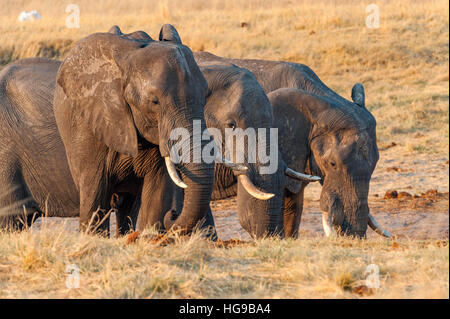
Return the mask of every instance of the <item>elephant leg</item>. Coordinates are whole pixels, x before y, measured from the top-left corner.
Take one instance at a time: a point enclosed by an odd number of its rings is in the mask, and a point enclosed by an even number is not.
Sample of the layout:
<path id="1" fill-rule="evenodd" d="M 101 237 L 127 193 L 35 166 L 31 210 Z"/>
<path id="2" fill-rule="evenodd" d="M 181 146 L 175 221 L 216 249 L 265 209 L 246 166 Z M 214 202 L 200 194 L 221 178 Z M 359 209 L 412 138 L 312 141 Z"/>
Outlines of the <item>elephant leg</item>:
<path id="1" fill-rule="evenodd" d="M 113 193 L 111 201 L 111 208 L 116 210 L 116 236 L 118 237 L 126 234 L 130 231 L 134 230 L 136 226 L 137 217 L 139 207 L 135 207 L 137 196 L 129 193 L 119 192 L 121 193 Z"/>
<path id="2" fill-rule="evenodd" d="M 161 167 L 156 174 L 147 174 L 144 178 L 141 195 L 141 204 L 138 217 L 138 228 L 143 229 L 150 226 L 154 226 L 157 230 L 162 232 L 165 231 L 164 224 L 164 218 L 167 212 L 171 211 L 173 207 L 174 191 L 176 186 L 173 183 L 165 170 Z"/>
<path id="3" fill-rule="evenodd" d="M 80 185 L 80 231 L 87 231 L 101 234 L 105 236 L 109 236 L 110 230 L 110 220 L 108 215 L 110 208 L 110 201 L 112 197 L 112 192 L 104 188 L 107 183 L 100 183 L 101 178 L 99 178 L 94 182 L 90 179 L 82 179 Z M 92 185 L 98 185 L 96 187 Z"/>
<path id="4" fill-rule="evenodd" d="M 18 170 L 12 161 L 8 161 L 0 156 L 0 229 L 11 230 L 21 230 L 25 228 L 30 227 L 35 220 L 42 215 L 42 211 L 40 210 L 39 206 L 31 197 L 20 170 Z"/>
<path id="5" fill-rule="evenodd" d="M 304 190 L 304 186 L 302 186 L 299 192 L 295 194 L 286 189 L 285 193 L 284 218 L 284 229 L 285 237 L 297 238 L 302 214 L 303 206 Z"/>
<path id="6" fill-rule="evenodd" d="M 204 219 L 200 227 L 205 233 L 206 237 L 211 240 L 213 241 L 217 241 L 218 237 L 216 232 L 215 225 L 212 213 L 210 206 L 209 206 Z"/>

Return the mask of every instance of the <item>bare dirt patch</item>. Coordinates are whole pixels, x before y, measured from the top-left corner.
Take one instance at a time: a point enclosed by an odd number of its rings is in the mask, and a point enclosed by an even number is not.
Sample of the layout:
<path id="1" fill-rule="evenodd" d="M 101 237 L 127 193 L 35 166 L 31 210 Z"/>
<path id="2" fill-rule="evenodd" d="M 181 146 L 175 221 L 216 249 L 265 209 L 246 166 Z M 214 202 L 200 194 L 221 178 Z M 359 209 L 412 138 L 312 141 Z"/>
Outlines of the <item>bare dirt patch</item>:
<path id="1" fill-rule="evenodd" d="M 441 198 L 430 201 L 422 198 L 407 200 L 389 200 L 372 198 L 370 203 L 371 211 L 379 223 L 393 234 L 402 237 L 407 237 L 413 239 L 449 239 L 449 233 L 448 194 L 446 198 Z M 216 207 L 213 211 L 217 229 L 219 236 L 223 239 L 235 238 L 250 239 L 249 235 L 241 228 L 236 214 L 232 207 L 235 202 L 231 199 L 216 203 Z M 321 214 L 318 200 L 310 200 L 305 203 L 300 229 L 300 238 L 305 237 L 310 237 L 323 236 L 323 232 L 321 222 Z M 367 235 L 369 239 L 379 235 L 368 229 Z"/>
<path id="2" fill-rule="evenodd" d="M 369 200 L 371 212 L 382 226 L 395 235 L 415 239 L 438 239 L 449 240 L 449 187 L 448 180 L 449 174 L 448 159 L 437 155 L 425 155 L 411 154 L 402 149 L 395 143 L 389 143 L 380 147 L 380 159 L 372 179 Z M 240 226 L 236 212 L 236 199 L 229 199 L 211 203 L 218 233 L 221 239 L 237 238 L 248 240 L 249 236 Z M 300 237 L 306 237 L 323 236 L 319 203 L 321 189 L 320 184 L 310 184 L 305 191 L 305 201 L 300 230 Z M 367 235 L 369 239 L 379 236 L 369 229 Z"/>

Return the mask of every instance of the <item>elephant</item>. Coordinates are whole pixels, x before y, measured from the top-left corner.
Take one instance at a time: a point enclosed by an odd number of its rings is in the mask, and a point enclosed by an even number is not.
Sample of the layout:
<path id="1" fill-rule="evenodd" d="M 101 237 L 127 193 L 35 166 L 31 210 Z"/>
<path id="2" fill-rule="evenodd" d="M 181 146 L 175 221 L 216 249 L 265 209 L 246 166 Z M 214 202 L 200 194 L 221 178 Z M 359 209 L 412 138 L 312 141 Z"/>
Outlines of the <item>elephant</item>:
<path id="1" fill-rule="evenodd" d="M 280 88 L 297 88 L 321 96 L 331 98 L 342 104 L 353 104 L 326 86 L 314 72 L 311 68 L 303 64 L 289 62 L 251 59 L 235 59 L 219 57 L 211 53 L 202 51 L 203 52 L 194 52 L 194 57 L 197 63 L 212 62 L 222 62 L 231 63 L 248 70 L 252 73 L 263 88 L 266 94 Z"/>
<path id="2" fill-rule="evenodd" d="M 270 174 L 260 174 L 261 162 L 248 162 L 248 150 L 252 148 L 256 151 L 257 145 L 249 143 L 242 153 L 243 161 L 241 165 L 222 158 L 222 151 L 218 150 L 221 154 L 219 163 L 215 163 L 215 173 L 213 199 L 224 198 L 238 194 L 238 213 L 242 226 L 251 234 L 256 237 L 260 237 L 268 235 L 282 235 L 282 213 L 284 174 L 286 170 L 293 171 L 287 168 L 276 150 L 277 155 L 274 161 L 275 171 Z M 204 113 L 208 130 L 218 129 L 221 137 L 226 135 L 225 130 L 246 130 L 250 128 L 261 129 L 271 129 L 273 120 L 272 109 L 265 93 L 253 75 L 248 71 L 229 63 L 207 63 L 199 65 L 208 85 Z M 183 189 L 174 187 L 173 207 L 166 213 L 165 209 L 151 210 L 141 207 L 139 215 L 139 227 L 143 228 L 149 225 L 154 225 L 163 229 L 169 229 L 177 218 L 183 207 Z M 180 38 L 175 28 L 168 25 L 160 36 L 160 41 L 164 41 L 167 36 L 176 39 Z M 214 222 L 210 208 L 208 210 L 204 227 L 214 228 Z M 312 178 L 298 172 L 294 177 L 299 179 Z M 112 27 L 111 32 L 120 34 L 119 27 Z M 221 140 L 220 144 L 225 150 L 225 141 Z M 266 144 L 266 153 L 271 151 Z M 139 31 L 141 35 L 146 35 L 144 31 Z M 165 194 L 173 193 L 166 190 Z"/>
<path id="3" fill-rule="evenodd" d="M 296 171 L 320 176 L 322 187 L 320 202 L 324 230 L 327 236 L 336 230 L 347 235 L 365 236 L 368 225 L 378 233 L 390 237 L 389 233 L 381 228 L 369 211 L 368 202 L 368 190 L 371 176 L 379 157 L 376 141 L 376 120 L 365 106 L 365 94 L 363 85 L 359 82 L 352 87 L 352 102 L 342 97 L 326 86 L 307 65 L 286 62 L 249 59 L 232 59 L 219 57 L 208 52 L 195 52 L 194 56 L 198 64 L 218 62 L 234 64 L 251 72 L 269 96 L 271 103 L 286 103 L 291 107 L 277 107 L 274 111 L 275 125 L 281 132 L 279 137 L 281 154 L 286 163 Z M 286 236 L 297 238 L 303 204 L 303 192 L 308 182 L 300 183 L 289 179 L 285 187 L 284 230 Z M 302 106 L 301 100 L 308 101 L 307 105 L 325 104 L 321 109 L 329 112 L 311 112 L 310 122 L 297 110 L 308 106 Z M 303 99 L 290 98 L 291 92 L 280 91 L 275 95 L 269 92 L 285 88 L 303 90 Z M 297 125 L 289 127 L 291 120 L 286 119 L 287 114 L 295 117 L 304 127 Z M 359 145 L 364 145 L 366 159 L 363 163 L 360 158 L 362 150 Z M 316 133 L 320 135 L 307 136 L 308 132 Z M 320 122 L 320 128 L 310 124 Z M 296 133 L 285 130 L 297 128 Z M 352 147 L 345 145 L 350 140 Z M 285 114 L 279 113 L 288 109 Z M 292 99 L 292 106 L 288 103 Z"/>
<path id="4" fill-rule="evenodd" d="M 370 213 L 367 199 L 368 195 L 370 179 L 379 157 L 376 141 L 376 127 L 374 121 L 367 121 L 364 106 L 353 106 L 354 110 L 348 110 L 342 105 L 326 97 L 320 97 L 314 94 L 298 89 L 290 88 L 281 88 L 268 94 L 274 112 L 275 124 L 279 131 L 280 145 L 280 150 L 288 164 L 301 171 L 308 171 L 323 177 L 323 185 L 320 200 L 320 207 L 323 212 L 322 219 L 325 233 L 329 236 L 332 232 L 337 231 L 360 237 L 365 236 L 367 224 L 382 236 L 391 237 L 390 233 L 381 228 Z M 284 222 L 285 228 L 298 229 L 301 218 L 305 184 L 290 180 L 286 187 L 290 193 L 297 194 L 295 203 L 284 211 Z"/>
<path id="5" fill-rule="evenodd" d="M 172 181 L 186 189 L 182 211 L 172 226 L 183 234 L 190 232 L 205 219 L 212 193 L 214 178 L 214 163 L 185 161 L 175 165 L 171 158 L 171 148 L 177 142 L 170 137 L 172 129 L 184 128 L 192 138 L 193 121 L 198 121 L 202 129 L 206 128 L 203 112 L 207 87 L 206 81 L 198 67 L 189 48 L 182 44 L 178 35 L 174 38 L 171 25 L 164 25 L 160 32 L 160 41 L 155 41 L 142 31 L 124 35 L 116 25 L 107 33 L 95 33 L 77 42 L 63 62 L 37 58 L 27 59 L 10 64 L 0 74 L 0 164 L 0 225 L 21 228 L 19 218 L 23 206 L 25 213 L 25 224 L 31 224 L 34 213 L 65 217 L 80 216 L 80 230 L 91 229 L 93 224 L 101 232 L 109 233 L 106 212 L 111 208 L 115 209 L 119 234 L 124 234 L 136 225 L 138 207 L 157 210 L 170 209 L 172 197 Z M 192 152 L 205 145 L 191 144 L 188 150 Z"/>
<path id="6" fill-rule="evenodd" d="M 284 186 L 286 182 L 286 177 L 285 173 L 288 169 L 278 151 L 278 145 L 272 150 L 269 144 L 262 145 L 267 155 L 276 155 L 273 159 L 275 168 L 273 172 L 267 174 L 261 173 L 261 168 L 271 164 L 267 162 L 252 161 L 250 153 L 258 148 L 256 137 L 253 143 L 248 142 L 243 149 L 242 157 L 244 161 L 239 163 L 244 164 L 231 168 L 221 163 L 215 163 L 215 180 L 212 200 L 222 199 L 237 195 L 237 210 L 239 219 L 242 226 L 250 235 L 256 238 L 275 235 L 284 236 L 283 226 Z M 198 65 L 208 84 L 208 89 L 204 113 L 208 131 L 216 130 L 220 143 L 222 151 L 226 149 L 225 137 L 229 132 L 240 134 L 236 131 L 250 133 L 252 129 L 264 129 L 268 132 L 273 126 L 273 115 L 272 108 L 266 95 L 254 76 L 249 71 L 229 63 L 204 63 Z M 318 180 L 304 174 L 298 173 L 295 177 L 301 180 Z M 181 204 L 175 204 L 171 214 L 176 216 Z M 182 203 L 182 195 L 178 194 L 175 202 Z M 231 157 L 237 158 L 237 154 Z"/>
<path id="7" fill-rule="evenodd" d="M 0 73 L 0 229 L 21 229 L 25 226 L 31 226 L 32 222 L 45 211 L 48 216 L 59 216 L 74 217 L 78 216 L 79 196 L 69 170 L 63 144 L 58 132 L 54 118 L 52 101 L 56 75 L 61 62 L 38 58 L 33 58 L 16 61 L 6 66 Z"/>

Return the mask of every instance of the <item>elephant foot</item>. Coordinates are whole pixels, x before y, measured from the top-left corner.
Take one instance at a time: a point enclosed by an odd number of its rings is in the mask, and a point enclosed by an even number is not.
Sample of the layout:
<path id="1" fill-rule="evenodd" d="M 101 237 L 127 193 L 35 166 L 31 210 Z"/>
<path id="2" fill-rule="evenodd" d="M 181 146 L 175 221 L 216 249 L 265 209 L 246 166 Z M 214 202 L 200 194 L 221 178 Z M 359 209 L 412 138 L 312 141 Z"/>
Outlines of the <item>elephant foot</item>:
<path id="1" fill-rule="evenodd" d="M 201 230 L 204 237 L 214 242 L 218 240 L 218 237 L 216 231 L 212 214 L 210 208 L 205 217 L 199 223 L 197 228 Z M 164 229 L 169 230 L 173 225 L 180 214 L 176 210 L 172 209 L 165 214 L 164 219 Z"/>
<path id="2" fill-rule="evenodd" d="M 164 217 L 164 228 L 167 230 L 171 228 L 175 222 L 179 215 L 179 214 L 176 210 L 172 209 L 168 211 L 167 211 Z"/>

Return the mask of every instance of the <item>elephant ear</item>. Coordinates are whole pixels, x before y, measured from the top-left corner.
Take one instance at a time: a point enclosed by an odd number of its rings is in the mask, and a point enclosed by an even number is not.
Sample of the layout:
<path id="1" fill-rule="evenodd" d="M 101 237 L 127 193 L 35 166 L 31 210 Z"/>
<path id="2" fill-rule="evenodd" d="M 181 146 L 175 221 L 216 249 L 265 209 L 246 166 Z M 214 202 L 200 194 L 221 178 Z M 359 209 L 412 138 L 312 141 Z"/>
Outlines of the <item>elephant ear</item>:
<path id="1" fill-rule="evenodd" d="M 356 83 L 353 87 L 352 90 L 351 95 L 353 102 L 361 107 L 365 107 L 365 94 L 363 85 L 360 83 Z"/>
<path id="2" fill-rule="evenodd" d="M 179 44 L 183 44 L 182 43 L 181 39 L 177 31 L 173 25 L 169 24 L 164 24 L 161 29 L 159 35 L 159 41 L 169 41 L 174 42 Z"/>
<path id="3" fill-rule="evenodd" d="M 118 54 L 125 54 L 127 50 L 140 44 L 108 33 L 98 33 L 90 36 L 78 42 L 61 65 L 57 77 L 57 83 L 62 89 L 65 95 L 65 100 L 64 104 L 71 108 L 70 113 L 81 118 L 80 124 L 85 123 L 92 131 L 95 136 L 113 150 L 132 156 L 136 156 L 138 151 L 137 135 L 131 111 L 124 98 L 124 82 L 126 78 L 119 67 L 119 59 Z"/>
<path id="4" fill-rule="evenodd" d="M 116 25 L 114 25 L 109 29 L 108 33 L 110 33 L 116 35 L 123 36 L 129 39 L 132 39 L 137 41 L 146 42 L 148 43 L 153 41 L 153 40 L 146 32 L 142 31 L 136 31 L 132 33 L 126 34 L 123 33 L 120 28 Z"/>
<path id="5" fill-rule="evenodd" d="M 123 34 L 120 28 L 118 27 L 120 26 L 115 25 L 113 26 L 112 26 L 108 32 L 109 33 L 117 35 L 121 35 Z"/>

